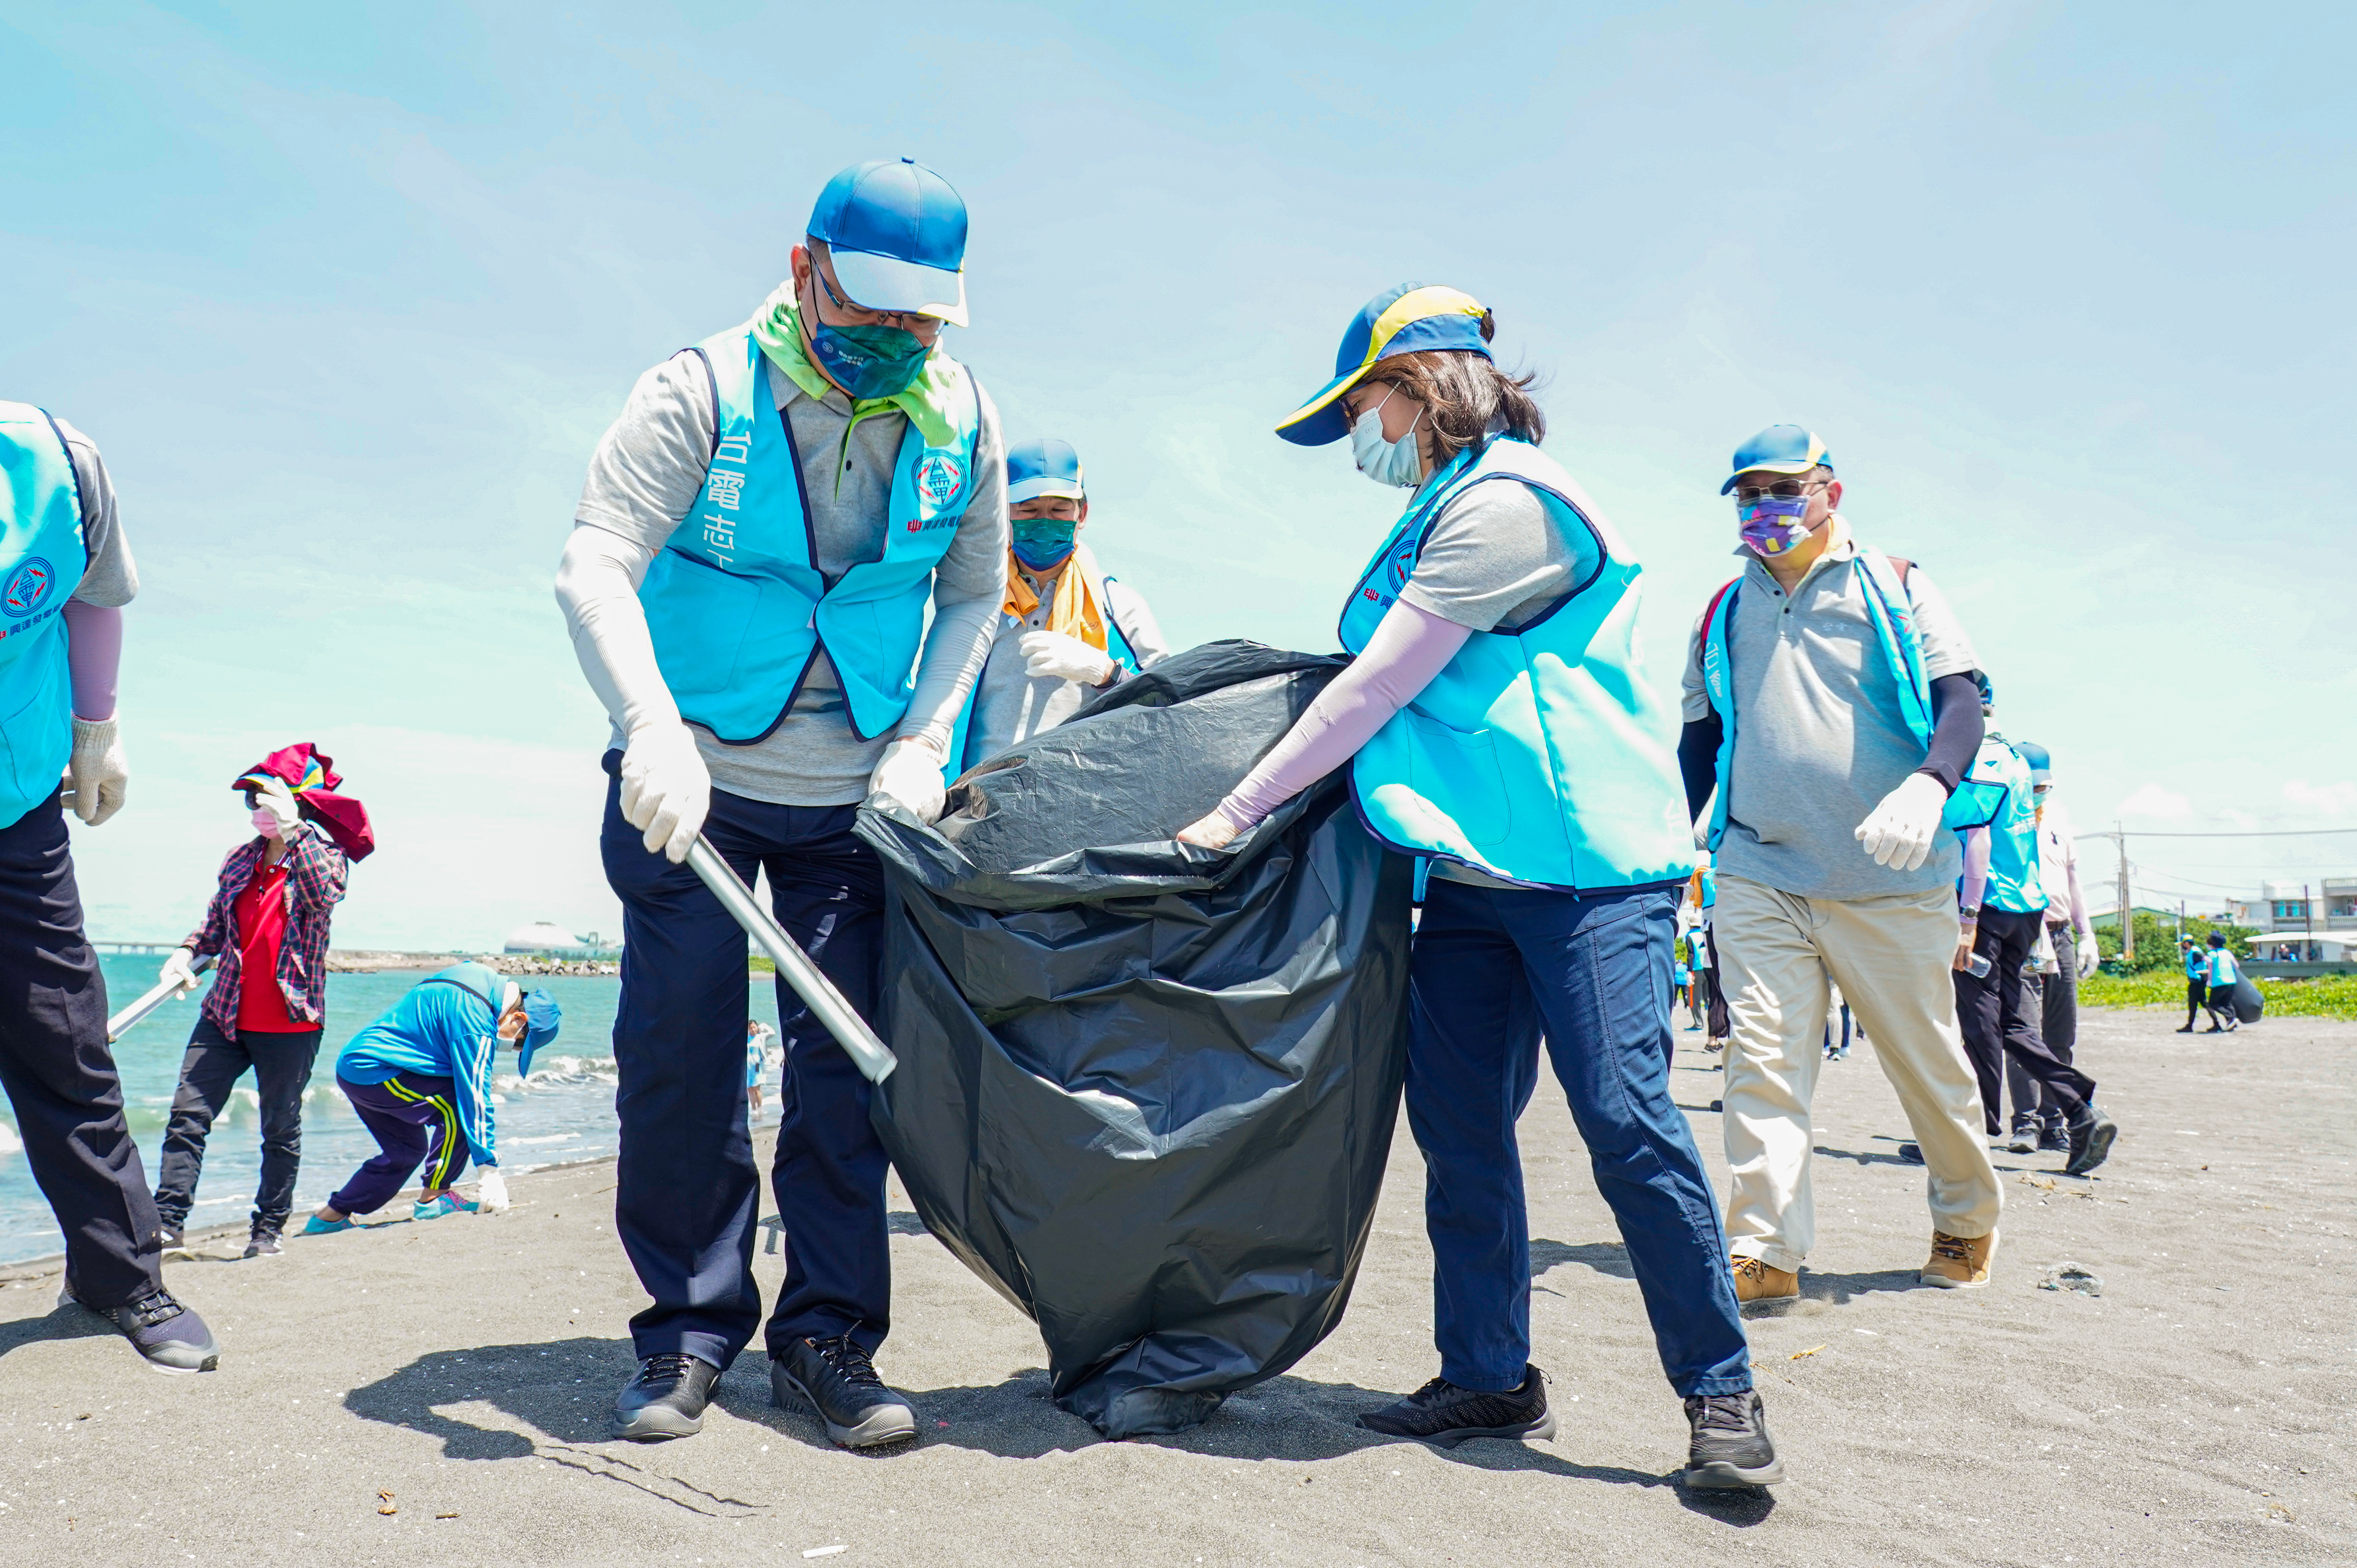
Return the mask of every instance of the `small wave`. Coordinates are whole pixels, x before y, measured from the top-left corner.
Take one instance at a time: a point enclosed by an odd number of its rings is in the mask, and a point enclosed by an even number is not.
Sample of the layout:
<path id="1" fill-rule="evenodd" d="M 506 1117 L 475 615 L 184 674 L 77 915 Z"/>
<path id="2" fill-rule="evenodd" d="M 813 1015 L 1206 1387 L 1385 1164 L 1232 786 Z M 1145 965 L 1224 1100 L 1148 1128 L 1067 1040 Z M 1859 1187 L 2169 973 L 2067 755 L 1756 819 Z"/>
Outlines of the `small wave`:
<path id="1" fill-rule="evenodd" d="M 11 1124 L 0 1121 L 0 1156 L 21 1152 L 23 1148 L 22 1141 Z"/>

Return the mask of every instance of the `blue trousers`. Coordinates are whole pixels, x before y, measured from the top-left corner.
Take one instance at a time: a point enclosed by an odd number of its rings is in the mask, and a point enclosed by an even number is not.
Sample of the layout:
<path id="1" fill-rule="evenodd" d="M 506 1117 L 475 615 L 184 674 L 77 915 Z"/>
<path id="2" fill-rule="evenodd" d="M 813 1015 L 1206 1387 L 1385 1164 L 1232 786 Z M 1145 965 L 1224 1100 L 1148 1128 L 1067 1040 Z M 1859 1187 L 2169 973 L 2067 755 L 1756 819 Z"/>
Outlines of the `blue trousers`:
<path id="1" fill-rule="evenodd" d="M 624 905 L 625 943 L 614 1048 L 619 1078 L 618 1234 L 652 1304 L 631 1320 L 637 1355 L 685 1351 L 726 1369 L 760 1326 L 760 1300 L 752 1265 L 759 1199 L 746 1090 L 748 947 L 743 931 L 692 871 L 649 851 L 619 811 L 619 752 L 606 757 L 610 783 L 600 846 L 609 883 Z M 772 1187 L 789 1245 L 788 1273 L 767 1329 L 773 1356 L 796 1338 L 849 1335 L 873 1351 L 888 1332 L 890 1281 L 884 1183 L 889 1163 L 868 1121 L 869 1084 L 782 980 L 777 996 L 785 1053 Z M 875 853 L 850 834 L 856 807 L 795 807 L 756 801 L 715 789 L 704 833 L 749 887 L 766 871 L 775 916 L 861 1015 L 870 1015 L 879 986 L 882 874 Z"/>
<path id="2" fill-rule="evenodd" d="M 430 1193 L 449 1187 L 464 1173 L 471 1150 L 460 1125 L 453 1079 L 446 1077 L 400 1072 L 378 1084 L 360 1084 L 339 1077 L 339 1087 L 379 1144 L 381 1153 L 364 1163 L 328 1201 L 328 1206 L 345 1215 L 373 1213 L 391 1201 L 422 1164 L 426 1166 L 421 1191 Z"/>
<path id="3" fill-rule="evenodd" d="M 1436 878 L 1430 882 L 1411 958 L 1411 1036 L 1405 1100 L 1411 1127 L 1427 1165 L 1426 1227 L 1435 1253 L 1436 1337 L 1444 1379 L 1463 1388 L 1498 1392 L 1520 1386 L 1529 1359 L 1530 1251 L 1516 1123 L 1534 1090 L 1543 1036 L 1599 1186 L 1618 1221 L 1671 1384 L 1680 1395 L 1738 1392 L 1753 1384 L 1721 1224 L 1689 1127 L 1668 1090 L 1669 980 L 1676 895 L 1669 890 L 1585 897 L 1543 891 L 1484 889 Z"/>

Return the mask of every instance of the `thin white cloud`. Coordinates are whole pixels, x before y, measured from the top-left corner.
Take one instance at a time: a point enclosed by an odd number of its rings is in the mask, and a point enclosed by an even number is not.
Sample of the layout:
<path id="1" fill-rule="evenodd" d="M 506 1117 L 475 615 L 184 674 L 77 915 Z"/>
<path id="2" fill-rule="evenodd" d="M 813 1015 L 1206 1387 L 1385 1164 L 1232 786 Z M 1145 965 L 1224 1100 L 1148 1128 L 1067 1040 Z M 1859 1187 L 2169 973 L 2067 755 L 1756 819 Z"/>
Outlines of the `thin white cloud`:
<path id="1" fill-rule="evenodd" d="M 2114 812 L 2118 818 L 2162 821 L 2179 821 L 2191 817 L 2191 805 L 2184 795 L 2148 781 L 2121 801 Z"/>

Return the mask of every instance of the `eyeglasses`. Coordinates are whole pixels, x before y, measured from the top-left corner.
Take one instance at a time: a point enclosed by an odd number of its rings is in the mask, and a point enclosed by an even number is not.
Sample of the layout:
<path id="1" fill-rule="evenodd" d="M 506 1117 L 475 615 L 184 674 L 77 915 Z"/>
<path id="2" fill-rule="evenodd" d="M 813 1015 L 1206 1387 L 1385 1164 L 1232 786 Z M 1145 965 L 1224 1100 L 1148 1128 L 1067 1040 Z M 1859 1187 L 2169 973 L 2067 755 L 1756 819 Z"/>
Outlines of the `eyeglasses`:
<path id="1" fill-rule="evenodd" d="M 839 311 L 873 317 L 876 324 L 913 331 L 919 322 L 924 319 L 920 313 L 875 311 L 851 303 L 837 294 L 826 277 L 825 272 L 813 258 L 812 271 L 829 301 Z"/>
<path id="2" fill-rule="evenodd" d="M 1797 479 L 1784 479 L 1764 487 L 1751 486 L 1739 488 L 1732 492 L 1737 504 L 1740 506 L 1755 505 L 1767 499 L 1792 499 L 1816 493 L 1832 481 L 1813 481 L 1805 483 Z"/>

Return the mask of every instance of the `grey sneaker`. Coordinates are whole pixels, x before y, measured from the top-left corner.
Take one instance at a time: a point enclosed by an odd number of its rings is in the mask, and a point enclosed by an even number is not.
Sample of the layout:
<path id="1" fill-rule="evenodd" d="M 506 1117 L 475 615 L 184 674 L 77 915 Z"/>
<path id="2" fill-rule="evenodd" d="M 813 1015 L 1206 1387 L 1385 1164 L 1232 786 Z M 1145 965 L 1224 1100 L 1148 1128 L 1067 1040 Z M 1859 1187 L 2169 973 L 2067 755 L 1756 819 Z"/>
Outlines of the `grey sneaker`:
<path id="1" fill-rule="evenodd" d="M 1687 1487 L 1700 1488 L 1758 1487 L 1782 1482 L 1784 1470 L 1767 1429 L 1762 1401 L 1754 1390 L 1733 1394 L 1687 1397 L 1684 1402 L 1691 1432 L 1689 1455 L 1684 1478 Z"/>
<path id="2" fill-rule="evenodd" d="M 197 1314 L 178 1303 L 169 1292 L 159 1288 L 114 1309 L 97 1312 L 113 1324 L 155 1370 L 175 1375 L 213 1371 L 217 1367 L 220 1352 L 218 1343 Z M 74 1299 L 70 1291 L 60 1295 L 60 1306 Z"/>
<path id="3" fill-rule="evenodd" d="M 823 1339 L 797 1338 L 788 1345 L 784 1358 L 772 1358 L 771 1369 L 773 1402 L 783 1408 L 798 1398 L 818 1414 L 832 1440 L 845 1448 L 866 1449 L 912 1439 L 917 1433 L 912 1409 L 880 1380 L 867 1350 L 846 1335 Z"/>
<path id="4" fill-rule="evenodd" d="M 718 1367 L 685 1352 L 668 1352 L 643 1358 L 637 1373 L 619 1394 L 608 1428 L 612 1438 L 650 1443 L 696 1434 L 721 1373 Z"/>
<path id="5" fill-rule="evenodd" d="M 1365 1429 L 1452 1448 L 1466 1440 L 1477 1438 L 1542 1439 L 1553 1437 L 1556 1425 L 1544 1393 L 1545 1375 L 1534 1365 L 1527 1364 L 1522 1387 L 1502 1392 L 1468 1390 L 1437 1377 L 1403 1400 L 1360 1416 L 1358 1423 Z"/>
<path id="6" fill-rule="evenodd" d="M 252 1232 L 242 1255 L 247 1260 L 274 1258 L 283 1255 L 284 1249 L 280 1233 L 274 1230 L 257 1227 Z"/>

